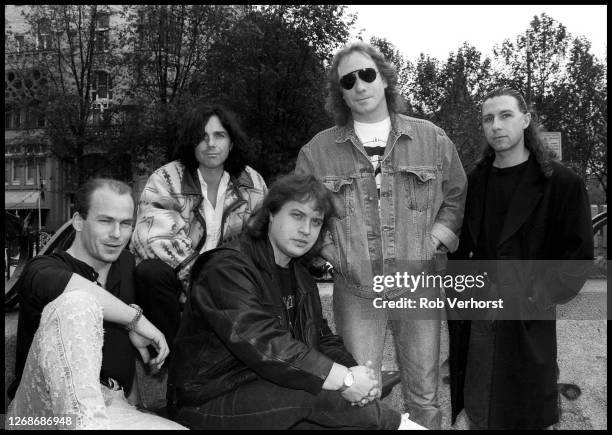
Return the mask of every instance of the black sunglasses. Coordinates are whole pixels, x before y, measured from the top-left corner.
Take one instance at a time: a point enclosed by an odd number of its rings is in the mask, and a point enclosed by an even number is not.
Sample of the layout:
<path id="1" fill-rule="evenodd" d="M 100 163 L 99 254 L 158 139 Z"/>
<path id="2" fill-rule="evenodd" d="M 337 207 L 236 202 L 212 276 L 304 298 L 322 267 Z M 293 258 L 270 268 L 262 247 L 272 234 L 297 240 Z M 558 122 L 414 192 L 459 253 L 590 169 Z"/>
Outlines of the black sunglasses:
<path id="1" fill-rule="evenodd" d="M 340 78 L 340 84 L 344 89 L 348 90 L 352 89 L 356 81 L 356 73 L 361 80 L 367 83 L 372 83 L 376 79 L 377 75 L 377 71 L 373 68 L 365 68 L 363 69 L 357 70 L 349 73 Z"/>

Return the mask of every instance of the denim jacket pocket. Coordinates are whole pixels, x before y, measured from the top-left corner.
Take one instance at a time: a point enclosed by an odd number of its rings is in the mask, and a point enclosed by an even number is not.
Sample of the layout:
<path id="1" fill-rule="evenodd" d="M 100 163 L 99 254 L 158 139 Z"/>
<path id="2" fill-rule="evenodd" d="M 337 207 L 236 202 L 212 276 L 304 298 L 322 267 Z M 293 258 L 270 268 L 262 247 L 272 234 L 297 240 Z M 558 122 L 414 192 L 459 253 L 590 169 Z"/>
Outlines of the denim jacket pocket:
<path id="1" fill-rule="evenodd" d="M 350 187 L 353 183 L 353 178 L 335 177 L 328 176 L 330 177 L 324 177 L 322 181 L 326 188 L 327 188 L 333 193 L 333 197 L 336 214 L 336 217 L 341 220 L 345 218 L 350 209 L 351 195 Z"/>
<path id="2" fill-rule="evenodd" d="M 432 204 L 436 176 L 435 167 L 398 167 L 407 202 L 407 207 L 413 210 L 420 211 L 426 211 Z"/>

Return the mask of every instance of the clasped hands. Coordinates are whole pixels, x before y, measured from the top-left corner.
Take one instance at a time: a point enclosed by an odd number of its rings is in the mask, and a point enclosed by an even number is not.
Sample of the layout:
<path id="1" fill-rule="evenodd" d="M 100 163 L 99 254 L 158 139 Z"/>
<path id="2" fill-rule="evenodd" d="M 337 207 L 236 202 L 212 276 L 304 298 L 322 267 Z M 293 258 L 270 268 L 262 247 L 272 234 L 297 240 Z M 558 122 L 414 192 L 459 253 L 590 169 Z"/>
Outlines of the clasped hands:
<path id="1" fill-rule="evenodd" d="M 353 373 L 354 381 L 353 385 L 341 393 L 343 398 L 351 403 L 352 406 L 358 406 L 363 407 L 373 400 L 379 397 L 381 391 L 379 387 L 379 383 L 377 374 L 374 369 L 371 361 L 367 361 L 365 365 L 355 366 L 349 369 Z"/>

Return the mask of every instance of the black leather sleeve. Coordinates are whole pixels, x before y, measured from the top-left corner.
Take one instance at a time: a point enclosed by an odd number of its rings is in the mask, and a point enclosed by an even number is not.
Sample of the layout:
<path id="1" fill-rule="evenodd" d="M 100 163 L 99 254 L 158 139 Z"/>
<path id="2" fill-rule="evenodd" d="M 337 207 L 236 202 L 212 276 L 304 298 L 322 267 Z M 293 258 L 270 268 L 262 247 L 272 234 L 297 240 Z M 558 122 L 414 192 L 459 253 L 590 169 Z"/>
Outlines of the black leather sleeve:
<path id="1" fill-rule="evenodd" d="M 219 250 L 208 258 L 205 264 L 199 267 L 191 289 L 193 308 L 206 318 L 217 335 L 236 357 L 262 377 L 285 387 L 305 390 L 315 394 L 319 392 L 333 364 L 332 360 L 320 352 L 295 339 L 287 329 L 282 327 L 276 307 L 262 304 L 261 291 L 262 283 L 258 281 L 257 272 L 254 268 L 239 252 L 229 250 Z"/>

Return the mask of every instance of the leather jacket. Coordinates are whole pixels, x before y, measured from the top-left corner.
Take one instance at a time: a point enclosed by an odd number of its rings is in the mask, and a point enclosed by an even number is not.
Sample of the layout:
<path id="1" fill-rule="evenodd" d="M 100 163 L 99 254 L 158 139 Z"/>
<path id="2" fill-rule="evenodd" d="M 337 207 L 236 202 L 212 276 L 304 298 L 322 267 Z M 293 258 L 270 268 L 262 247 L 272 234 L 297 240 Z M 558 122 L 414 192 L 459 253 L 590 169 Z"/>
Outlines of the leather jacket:
<path id="1" fill-rule="evenodd" d="M 257 240 L 244 232 L 241 237 L 230 244 L 201 254 L 194 266 L 189 296 L 174 346 L 175 351 L 171 361 L 168 384 L 168 403 L 171 410 L 173 406 L 197 406 L 231 391 L 241 385 L 261 377 L 284 387 L 304 390 L 315 394 L 319 393 L 334 361 L 349 367 L 358 365 L 344 346 L 342 338 L 333 334 L 323 316 L 317 286 L 300 260 L 292 260 L 290 264 L 295 276 L 296 302 L 295 321 L 290 325 L 281 294 L 272 247 L 267 236 Z"/>

